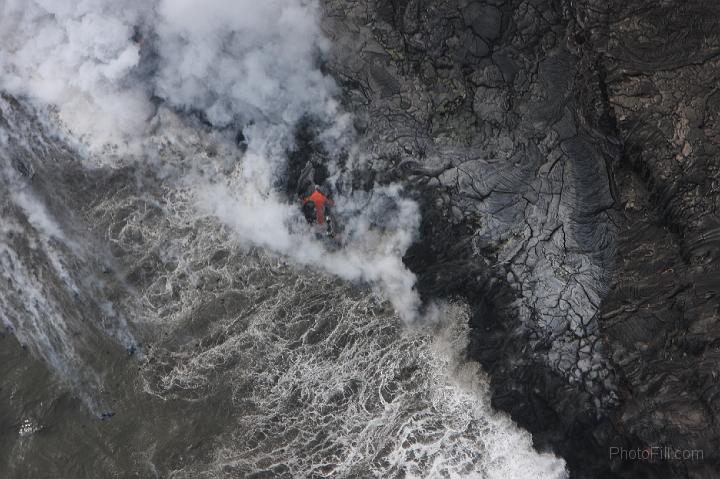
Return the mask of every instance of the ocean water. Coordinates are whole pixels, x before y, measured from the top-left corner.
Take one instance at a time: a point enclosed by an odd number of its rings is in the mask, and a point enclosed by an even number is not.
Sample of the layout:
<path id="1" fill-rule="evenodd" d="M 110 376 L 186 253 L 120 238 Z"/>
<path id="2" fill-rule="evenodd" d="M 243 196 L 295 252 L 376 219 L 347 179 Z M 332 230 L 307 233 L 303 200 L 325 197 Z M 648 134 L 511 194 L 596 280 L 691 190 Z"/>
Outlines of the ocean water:
<path id="1" fill-rule="evenodd" d="M 144 477 L 204 478 L 243 477 L 418 477 L 565 478 L 563 460 L 533 451 L 531 436 L 489 406 L 488 380 L 477 364 L 464 360 L 468 329 L 467 307 L 459 302 L 440 305 L 436 322 L 412 326 L 401 320 L 385 297 L 368 283 L 343 281 L 324 271 L 238 241 L 232 229 L 194 207 L 186 185 L 139 178 L 132 169 L 85 171 L 62 146 L 41 135 L 33 139 L 38 151 L 12 146 L 3 148 L 2 227 L 0 231 L 0 303 L 5 330 L 0 341 L 0 452 L 3 477 L 19 478 Z M 33 181 L 19 175 L 10 160 L 21 157 L 36 170 Z M 24 131 L 18 124 L 8 137 Z M 17 122 L 32 121 L 18 114 Z"/>

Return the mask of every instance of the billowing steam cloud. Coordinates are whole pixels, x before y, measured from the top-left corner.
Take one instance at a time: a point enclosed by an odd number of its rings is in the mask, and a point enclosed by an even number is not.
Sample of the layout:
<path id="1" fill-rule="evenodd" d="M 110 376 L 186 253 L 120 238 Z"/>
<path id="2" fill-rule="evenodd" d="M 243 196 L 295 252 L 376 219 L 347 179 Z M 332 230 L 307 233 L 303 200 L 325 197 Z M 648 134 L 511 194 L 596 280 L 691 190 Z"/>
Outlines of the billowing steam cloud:
<path id="1" fill-rule="evenodd" d="M 352 142 L 351 120 L 337 102 L 338 89 L 332 79 L 320 72 L 316 60 L 328 46 L 319 27 L 316 3 L 304 0 L 155 0 L 133 0 L 118 2 L 111 0 L 7 0 L 0 4 L 0 88 L 52 107 L 67 130 L 97 154 L 106 145 L 148 153 L 147 139 L 172 129 L 159 110 L 198 114 L 217 130 L 242 130 L 249 145 L 237 168 L 220 178 L 185 179 L 191 184 L 201 210 L 214 215 L 233 228 L 241 240 L 287 255 L 302 264 L 319 266 L 346 279 L 366 281 L 380 289 L 404 318 L 414 318 L 420 304 L 413 287 L 415 278 L 400 261 L 412 240 L 420 218 L 415 203 L 403 198 L 399 186 L 388 186 L 337 200 L 339 209 L 352 212 L 346 226 L 352 238 L 344 249 L 332 253 L 310 235 L 297 210 L 274 186 L 285 169 L 287 151 L 292 146 L 294 129 L 301 118 L 312 118 L 320 127 L 320 136 L 330 154 Z M 373 227 L 378 215 L 385 215 L 384 228 Z"/>
<path id="2" fill-rule="evenodd" d="M 57 107 L 61 118 L 77 135 L 85 135 L 90 142 L 133 140 L 146 128 L 154 110 L 152 98 L 159 98 L 176 108 L 202 111 L 213 125 L 223 127 L 240 119 L 242 123 L 259 122 L 274 125 L 293 125 L 300 116 L 309 114 L 332 119 L 339 118 L 333 81 L 315 67 L 317 55 L 327 47 L 318 26 L 316 7 L 302 0 L 209 0 L 201 3 L 190 0 L 131 1 L 93 0 L 6 0 L 1 6 L 0 29 L 2 88 L 12 93 L 26 95 Z"/>
<path id="3" fill-rule="evenodd" d="M 154 13 L 148 2 L 137 0 L 125 2 L 56 0 L 8 0 L 0 4 L 0 49 L 0 65 L 2 88 L 14 94 L 25 95 L 58 108 L 59 117 L 74 133 L 98 144 L 106 142 L 119 143 L 141 135 L 152 112 L 147 91 L 133 79 L 140 62 L 140 45 L 133 41 L 134 28 Z"/>

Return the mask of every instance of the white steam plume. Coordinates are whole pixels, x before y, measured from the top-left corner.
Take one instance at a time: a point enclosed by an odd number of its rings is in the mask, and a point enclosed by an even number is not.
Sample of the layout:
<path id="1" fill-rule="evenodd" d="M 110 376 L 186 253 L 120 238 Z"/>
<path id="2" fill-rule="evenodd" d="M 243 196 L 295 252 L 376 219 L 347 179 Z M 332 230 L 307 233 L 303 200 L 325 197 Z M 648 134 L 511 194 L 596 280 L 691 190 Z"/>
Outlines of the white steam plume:
<path id="1" fill-rule="evenodd" d="M 329 47 L 318 25 L 318 5 L 312 0 L 206 0 L 168 0 L 115 2 L 111 0 L 7 0 L 0 3 L 0 88 L 55 108 L 60 121 L 96 154 L 109 144 L 124 151 L 151 153 L 150 137 L 178 136 L 178 131 L 157 109 L 199 113 L 216 128 L 242 129 L 249 146 L 234 174 L 220 178 L 184 178 L 195 191 L 201 207 L 234 228 L 241 240 L 285 254 L 300 263 L 318 266 L 346 279 L 367 281 L 381 290 L 405 319 L 415 318 L 420 302 L 414 289 L 415 277 L 400 260 L 412 241 L 419 222 L 418 206 L 403 197 L 397 186 L 381 187 L 367 197 L 338 198 L 338 209 L 356 210 L 346 226 L 354 239 L 341 251 L 330 253 L 297 220 L 302 214 L 274 187 L 285 168 L 296 125 L 303 118 L 311 118 L 320 125 L 320 136 L 331 156 L 341 148 L 349 148 L 352 138 L 351 119 L 337 102 L 338 88 L 317 66 L 318 56 Z M 388 204 L 394 205 L 384 223 L 393 227 L 371 228 L 371 217 Z"/>
<path id="2" fill-rule="evenodd" d="M 94 144 L 120 143 L 141 135 L 152 112 L 147 90 L 132 79 L 140 62 L 140 45 L 132 39 L 135 26 L 143 23 L 144 19 L 153 14 L 151 3 L 140 0 L 132 0 L 123 2 L 60 0 L 6 0 L 0 3 L 0 68 L 2 89 L 17 95 L 26 95 L 43 103 L 57 107 L 60 118 L 70 130 Z"/>
<path id="3" fill-rule="evenodd" d="M 147 127 L 155 109 L 150 98 L 157 97 L 176 108 L 202 111 L 213 125 L 223 127 L 235 122 L 291 126 L 302 116 L 309 115 L 335 120 L 343 120 L 334 97 L 336 90 L 334 82 L 315 67 L 316 56 L 328 47 L 320 32 L 315 4 L 300 0 L 208 0 L 201 3 L 193 0 L 116 1 L 108 0 L 6 0 L 0 4 L 0 65 L 2 89 L 17 95 L 25 95 L 58 108 L 59 117 L 71 130 L 94 146 L 138 140 Z"/>
<path id="4" fill-rule="evenodd" d="M 368 204 L 364 213 L 354 216 L 349 224 L 345 225 L 349 240 L 342 249 L 333 252 L 327 251 L 323 243 L 313 238 L 303 218 L 299 217 L 297 208 L 280 202 L 273 198 L 260 195 L 255 198 L 246 197 L 247 190 L 233 191 L 225 185 L 204 190 L 201 196 L 202 204 L 222 221 L 230 226 L 246 241 L 285 254 L 301 264 L 322 268 L 346 280 L 367 282 L 377 287 L 391 303 L 401 317 L 409 322 L 417 317 L 420 301 L 414 287 L 416 277 L 404 265 L 401 258 L 414 239 L 412 234 L 417 228 L 420 218 L 416 202 L 401 198 L 399 186 L 376 187 L 372 196 L 358 195 L 352 198 L 342 198 L 344 208 L 363 203 Z M 370 215 L 375 205 L 386 205 L 382 199 L 397 203 L 397 209 L 382 212 L 388 224 L 395 225 L 379 231 L 370 228 Z"/>

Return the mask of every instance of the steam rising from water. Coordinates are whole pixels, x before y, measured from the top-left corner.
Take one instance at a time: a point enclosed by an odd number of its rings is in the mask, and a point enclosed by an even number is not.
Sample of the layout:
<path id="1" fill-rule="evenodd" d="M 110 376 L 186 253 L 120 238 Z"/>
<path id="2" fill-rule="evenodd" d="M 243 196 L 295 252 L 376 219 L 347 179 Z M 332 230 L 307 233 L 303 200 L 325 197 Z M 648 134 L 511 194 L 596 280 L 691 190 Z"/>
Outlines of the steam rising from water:
<path id="1" fill-rule="evenodd" d="M 102 388 L 102 376 L 97 367 L 99 361 L 96 343 L 99 333 L 110 337 L 124 347 L 132 347 L 135 342 L 122 312 L 103 298 L 115 286 L 95 274 L 99 266 L 89 261 L 91 247 L 67 236 L 53 215 L 14 172 L 4 164 L 4 156 L 0 150 L 0 210 L 1 215 L 0 238 L 0 323 L 14 334 L 24 346 L 43 359 L 69 383 L 93 413 L 101 414 L 106 406 L 96 395 Z"/>
<path id="2" fill-rule="evenodd" d="M 336 251 L 327 251 L 323 243 L 313 238 L 303 218 L 298 218 L 297 207 L 284 204 L 274 199 L 261 196 L 247 198 L 247 189 L 236 194 L 225 186 L 208 189 L 203 196 L 203 203 L 222 221 L 230 226 L 244 239 L 252 243 L 292 257 L 297 263 L 323 269 L 346 280 L 366 282 L 376 286 L 393 305 L 400 316 L 408 321 L 414 320 L 421 302 L 414 290 L 415 277 L 403 264 L 401 258 L 413 240 L 413 234 L 419 223 L 419 213 L 415 202 L 401 198 L 399 186 L 375 188 L 371 197 L 366 194 L 358 194 L 352 198 L 342 198 L 347 204 L 367 204 L 364 212 L 352 218 L 345 231 L 349 238 L 343 248 Z M 379 232 L 370 228 L 370 217 L 376 204 L 386 205 L 382 198 L 395 202 L 399 208 L 381 212 L 391 226 Z"/>
<path id="3" fill-rule="evenodd" d="M 301 0 L 210 0 L 200 3 L 190 0 L 134 0 L 119 2 L 108 0 L 7 0 L 1 6 L 0 29 L 2 88 L 16 94 L 23 94 L 57 107 L 60 118 L 74 132 L 96 147 L 108 143 L 135 142 L 146 129 L 155 109 L 151 98 L 156 97 L 177 108 L 201 111 L 214 126 L 223 127 L 235 122 L 291 126 L 302 116 L 309 114 L 334 119 L 339 115 L 333 82 L 315 67 L 316 57 L 327 46 L 319 30 L 315 3 Z M 278 130 L 280 138 L 288 132 Z"/>
<path id="4" fill-rule="evenodd" d="M 96 153 L 111 144 L 126 151 L 148 151 L 150 136 L 154 144 L 177 133 L 174 125 L 163 121 L 151 99 L 160 98 L 165 106 L 202 113 L 213 126 L 241 128 L 249 144 L 235 175 L 212 179 L 193 177 L 191 181 L 203 208 L 234 228 L 242 240 L 289 256 L 302 264 L 312 264 L 347 279 L 369 281 L 385 293 L 406 320 L 416 317 L 419 300 L 413 288 L 415 279 L 401 261 L 419 223 L 417 206 L 401 197 L 399 187 L 391 186 L 377 190 L 378 195 L 395 202 L 397 211 L 388 213 L 385 223 L 394 225 L 390 231 L 376 231 L 370 228 L 371 220 L 360 208 L 370 200 L 357 196 L 337 199 L 339 210 L 357 210 L 347 226 L 355 238 L 344 251 L 330 254 L 307 232 L 293 225 L 300 214 L 296 205 L 292 206 L 274 189 L 286 166 L 287 151 L 292 147 L 294 127 L 301 118 L 314 118 L 320 125 L 320 135 L 331 158 L 351 143 L 350 117 L 338 106 L 336 83 L 317 68 L 317 57 L 328 46 L 319 29 L 317 4 L 301 0 L 215 0 L 199 3 L 192 0 L 118 3 L 110 0 L 10 1 L 5 4 L 0 26 L 0 41 L 7 54 L 0 57 L 4 88 L 56 107 L 60 120 Z M 203 167 L 200 158 L 194 164 Z"/>

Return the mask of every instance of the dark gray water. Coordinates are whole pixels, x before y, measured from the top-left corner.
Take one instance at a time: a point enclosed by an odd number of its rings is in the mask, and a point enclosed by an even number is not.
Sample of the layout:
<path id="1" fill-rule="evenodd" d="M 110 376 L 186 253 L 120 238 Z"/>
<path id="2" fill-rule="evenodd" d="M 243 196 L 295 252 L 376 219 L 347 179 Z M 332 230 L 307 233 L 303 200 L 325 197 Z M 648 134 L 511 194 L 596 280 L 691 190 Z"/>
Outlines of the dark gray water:
<path id="1" fill-rule="evenodd" d="M 118 169 L 90 167 L 59 141 L 49 138 L 29 114 L 11 100 L 2 100 L 2 172 L 0 246 L 0 305 L 6 329 L 0 340 L 0 470 L 9 478 L 172 477 L 177 478 L 278 477 L 564 477 L 562 460 L 532 451 L 530 435 L 490 408 L 485 377 L 476 365 L 463 361 L 468 321 L 464 304 L 442 305 L 436 325 L 407 327 L 381 293 L 365 284 L 348 282 L 239 241 L 232 230 L 196 208 L 189 184 L 160 180 L 139 165 Z"/>

